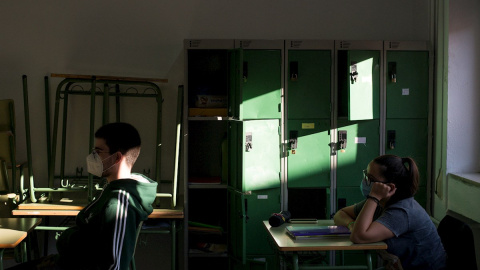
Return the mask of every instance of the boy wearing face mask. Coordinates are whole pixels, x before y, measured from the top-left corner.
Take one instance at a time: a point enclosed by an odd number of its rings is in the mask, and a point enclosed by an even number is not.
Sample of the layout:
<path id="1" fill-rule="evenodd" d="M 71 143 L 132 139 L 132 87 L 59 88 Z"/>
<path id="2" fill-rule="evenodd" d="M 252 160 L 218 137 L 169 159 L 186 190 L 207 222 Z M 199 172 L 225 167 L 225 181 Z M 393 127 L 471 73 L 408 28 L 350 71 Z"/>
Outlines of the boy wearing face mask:
<path id="1" fill-rule="evenodd" d="M 76 226 L 68 229 L 63 232 L 57 241 L 58 255 L 54 255 L 31 262 L 19 265 L 10 269 L 114 269 L 119 270 L 128 269 L 135 247 L 136 231 L 140 222 L 146 220 L 153 210 L 152 205 L 156 197 L 157 183 L 142 175 L 130 172 L 140 152 L 141 141 L 138 132 L 132 125 L 125 123 L 110 123 L 99 128 L 95 134 L 95 147 L 93 151 L 87 158 L 87 164 L 88 172 L 99 177 L 106 177 L 107 183 L 98 197 L 79 212 L 76 218 Z"/>

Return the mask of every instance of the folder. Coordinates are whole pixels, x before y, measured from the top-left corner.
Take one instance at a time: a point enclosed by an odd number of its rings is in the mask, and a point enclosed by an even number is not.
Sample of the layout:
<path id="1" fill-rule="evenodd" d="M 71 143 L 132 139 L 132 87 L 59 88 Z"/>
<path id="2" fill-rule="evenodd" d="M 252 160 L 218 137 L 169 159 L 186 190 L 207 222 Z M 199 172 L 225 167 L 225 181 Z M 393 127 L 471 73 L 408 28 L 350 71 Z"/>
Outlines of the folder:
<path id="1" fill-rule="evenodd" d="M 343 236 L 351 234 L 348 228 L 343 226 L 286 226 L 286 232 L 291 238 L 295 240 L 302 239 L 312 239 L 324 237 L 339 236 Z"/>

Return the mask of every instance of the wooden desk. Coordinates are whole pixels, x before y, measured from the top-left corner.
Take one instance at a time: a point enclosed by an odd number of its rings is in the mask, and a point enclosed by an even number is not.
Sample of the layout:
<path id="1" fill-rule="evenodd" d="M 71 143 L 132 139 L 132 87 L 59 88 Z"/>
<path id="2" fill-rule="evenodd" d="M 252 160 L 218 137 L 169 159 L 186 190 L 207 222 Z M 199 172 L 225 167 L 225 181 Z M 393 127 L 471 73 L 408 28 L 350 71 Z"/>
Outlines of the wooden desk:
<path id="1" fill-rule="evenodd" d="M 35 227 L 41 223 L 42 219 L 40 218 L 0 218 L 0 269 L 3 269 L 3 253 L 6 248 L 15 248 L 26 238 L 29 233 L 33 231 Z M 23 261 L 26 261 L 26 246 L 23 246 L 24 252 Z"/>
<path id="2" fill-rule="evenodd" d="M 53 203 L 30 203 L 19 205 L 18 209 L 12 210 L 12 215 L 17 216 L 43 216 L 47 217 L 54 216 L 77 216 L 80 210 L 86 206 L 86 203 L 77 205 Z M 170 233 L 172 245 L 171 250 L 172 253 L 171 262 L 172 269 L 176 269 L 176 253 L 177 229 L 176 227 L 178 219 L 184 219 L 184 213 L 183 206 L 178 206 L 174 209 L 153 209 L 153 212 L 147 217 L 151 219 L 167 219 L 171 221 L 171 228 L 168 230 L 149 230 L 148 233 Z M 45 226 L 39 226 L 38 229 L 45 230 L 53 230 Z"/>
<path id="3" fill-rule="evenodd" d="M 358 269 L 372 269 L 372 263 L 370 251 L 377 250 L 387 249 L 386 243 L 382 242 L 363 244 L 355 244 L 350 241 L 349 236 L 343 236 L 327 237 L 319 239 L 294 240 L 287 235 L 284 228 L 289 225 L 298 226 L 317 226 L 313 224 L 310 225 L 306 224 L 290 224 L 286 223 L 278 227 L 271 227 L 268 221 L 263 221 L 264 225 L 276 246 L 279 252 L 291 254 L 293 262 L 293 266 L 294 270 L 302 269 L 298 264 L 298 253 L 305 251 L 329 251 L 338 250 L 342 251 L 349 250 L 362 250 L 366 251 L 367 263 L 365 266 L 358 266 Z M 333 220 L 319 220 L 316 225 L 334 225 Z M 328 266 L 327 269 L 345 269 L 345 266 Z M 317 269 L 322 269 L 322 266 L 318 266 Z M 352 269 L 354 268 L 349 266 L 348 269 Z M 308 269 L 313 269 L 310 265 Z"/>

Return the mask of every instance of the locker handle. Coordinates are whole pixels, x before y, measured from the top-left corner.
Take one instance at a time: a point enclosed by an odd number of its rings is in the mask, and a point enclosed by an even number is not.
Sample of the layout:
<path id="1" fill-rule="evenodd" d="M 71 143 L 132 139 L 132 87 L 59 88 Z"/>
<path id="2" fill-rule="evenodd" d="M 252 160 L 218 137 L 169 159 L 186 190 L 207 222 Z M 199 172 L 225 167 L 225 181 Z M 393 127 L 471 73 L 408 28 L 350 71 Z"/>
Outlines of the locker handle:
<path id="1" fill-rule="evenodd" d="M 388 130 L 387 133 L 387 144 L 389 149 L 395 149 L 396 143 L 396 131 L 394 130 Z"/>
<path id="2" fill-rule="evenodd" d="M 345 130 L 342 130 L 338 131 L 338 149 L 343 150 L 345 150 L 347 146 L 347 131 Z"/>
<path id="3" fill-rule="evenodd" d="M 350 76 L 351 84 L 354 84 L 357 80 L 359 74 L 358 74 L 357 70 L 357 66 L 356 62 L 352 62 L 350 66 L 351 72 L 350 71 Z"/>
<path id="4" fill-rule="evenodd" d="M 396 83 L 396 72 L 397 74 L 396 67 L 396 62 L 389 62 L 388 64 L 389 76 L 392 83 Z"/>
<path id="5" fill-rule="evenodd" d="M 290 62 L 290 77 L 291 81 L 297 81 L 298 79 L 298 63 L 297 61 L 294 61 Z"/>
<path id="6" fill-rule="evenodd" d="M 290 149 L 292 150 L 297 149 L 298 143 L 298 131 L 296 130 L 291 130 L 290 133 L 290 140 L 289 138 L 290 145 Z"/>
<path id="7" fill-rule="evenodd" d="M 243 64 L 243 80 L 246 84 L 248 77 L 248 62 L 244 61 Z"/>

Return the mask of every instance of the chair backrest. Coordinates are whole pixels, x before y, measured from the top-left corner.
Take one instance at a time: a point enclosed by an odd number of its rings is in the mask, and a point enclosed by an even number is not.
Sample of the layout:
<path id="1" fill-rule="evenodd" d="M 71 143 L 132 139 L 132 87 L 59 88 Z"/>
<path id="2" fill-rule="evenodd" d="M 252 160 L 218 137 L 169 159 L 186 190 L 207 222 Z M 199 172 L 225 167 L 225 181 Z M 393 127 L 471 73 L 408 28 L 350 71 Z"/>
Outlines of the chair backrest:
<path id="1" fill-rule="evenodd" d="M 8 182 L 7 169 L 6 162 L 0 158 L 0 195 L 2 194 L 6 194 L 10 191 Z"/>
<path id="2" fill-rule="evenodd" d="M 15 120 L 14 101 L 11 99 L 6 99 L 4 100 L 0 100 L 0 131 L 11 131 L 13 134 L 15 130 Z"/>
<path id="3" fill-rule="evenodd" d="M 447 254 L 447 265 L 448 269 L 477 269 L 474 238 L 472 230 L 467 224 L 452 216 L 446 215 L 439 224 L 438 228 L 438 232 Z"/>
<path id="4" fill-rule="evenodd" d="M 145 221 L 141 221 L 137 227 L 135 243 L 134 251 L 132 255 L 131 263 L 130 264 L 130 268 L 131 270 L 135 270 L 136 269 L 135 260 L 134 258 L 137 244 L 140 233 L 142 229 L 143 223 Z"/>

